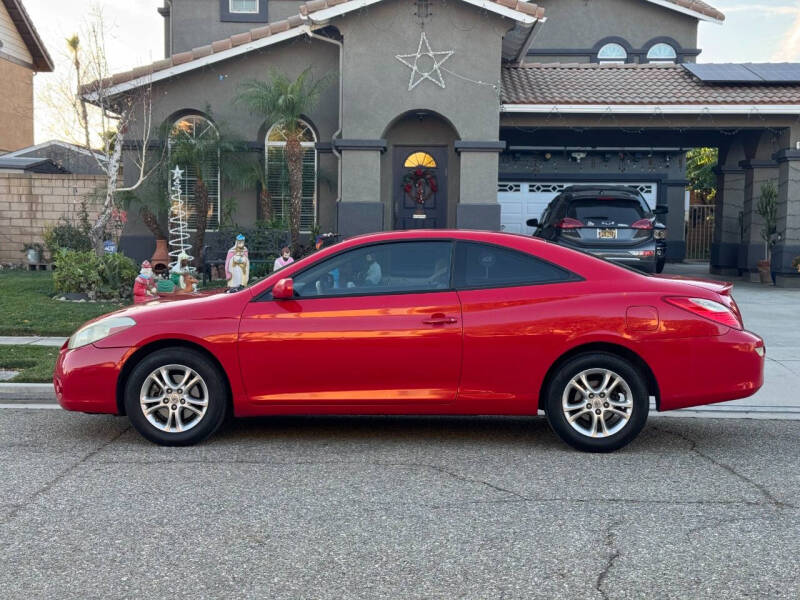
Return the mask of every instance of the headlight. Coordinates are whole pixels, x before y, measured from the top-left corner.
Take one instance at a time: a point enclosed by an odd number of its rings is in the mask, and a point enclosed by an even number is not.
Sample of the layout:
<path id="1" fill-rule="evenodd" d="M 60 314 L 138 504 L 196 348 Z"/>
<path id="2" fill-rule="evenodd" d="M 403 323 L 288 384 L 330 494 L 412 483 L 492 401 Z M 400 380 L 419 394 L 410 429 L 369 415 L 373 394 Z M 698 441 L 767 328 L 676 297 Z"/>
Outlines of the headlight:
<path id="1" fill-rule="evenodd" d="M 654 231 L 654 235 L 655 239 L 665 239 L 666 237 L 667 231 L 664 229 L 657 229 Z"/>
<path id="2" fill-rule="evenodd" d="M 80 329 L 69 338 L 68 348 L 72 349 L 84 346 L 90 344 L 135 325 L 135 321 L 129 317 L 109 317 L 93 323 Z"/>

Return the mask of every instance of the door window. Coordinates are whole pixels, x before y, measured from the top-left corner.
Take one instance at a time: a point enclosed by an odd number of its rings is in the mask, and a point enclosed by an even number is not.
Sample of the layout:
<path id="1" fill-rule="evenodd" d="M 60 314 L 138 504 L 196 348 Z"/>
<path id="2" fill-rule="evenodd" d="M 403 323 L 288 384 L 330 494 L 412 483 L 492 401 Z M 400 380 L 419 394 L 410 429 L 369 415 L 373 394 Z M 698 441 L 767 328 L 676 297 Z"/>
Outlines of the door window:
<path id="1" fill-rule="evenodd" d="M 447 241 L 417 241 L 380 244 L 358 248 L 338 254 L 314 266 L 294 277 L 294 294 L 300 298 L 326 297 L 350 295 L 365 295 L 436 291 L 450 289 L 452 243 Z"/>
<path id="2" fill-rule="evenodd" d="M 455 279 L 456 289 L 468 289 L 518 286 L 569 281 L 576 279 L 575 275 L 555 265 L 519 251 L 488 244 L 465 242 L 458 242 L 456 249 L 456 262 Z"/>

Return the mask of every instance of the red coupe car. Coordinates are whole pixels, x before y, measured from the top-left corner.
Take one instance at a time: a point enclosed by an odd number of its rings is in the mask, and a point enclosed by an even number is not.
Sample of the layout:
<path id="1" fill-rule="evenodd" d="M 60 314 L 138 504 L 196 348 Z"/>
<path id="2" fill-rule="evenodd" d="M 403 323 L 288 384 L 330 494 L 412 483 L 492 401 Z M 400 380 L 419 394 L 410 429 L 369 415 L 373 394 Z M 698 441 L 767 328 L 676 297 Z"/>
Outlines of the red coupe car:
<path id="1" fill-rule="evenodd" d="M 437 230 L 378 233 L 354 238 L 322 250 L 236 292 L 134 306 L 94 320 L 80 328 L 61 349 L 53 380 L 62 408 L 92 413 L 126 414 L 141 435 L 161 445 L 189 445 L 209 437 L 230 413 L 238 417 L 284 414 L 536 415 L 541 408 L 556 434 L 578 450 L 612 452 L 633 440 L 645 425 L 651 395 L 660 411 L 742 398 L 753 394 L 762 386 L 765 349 L 762 339 L 746 330 L 727 283 L 643 275 L 589 255 L 534 238 L 500 233 Z"/>

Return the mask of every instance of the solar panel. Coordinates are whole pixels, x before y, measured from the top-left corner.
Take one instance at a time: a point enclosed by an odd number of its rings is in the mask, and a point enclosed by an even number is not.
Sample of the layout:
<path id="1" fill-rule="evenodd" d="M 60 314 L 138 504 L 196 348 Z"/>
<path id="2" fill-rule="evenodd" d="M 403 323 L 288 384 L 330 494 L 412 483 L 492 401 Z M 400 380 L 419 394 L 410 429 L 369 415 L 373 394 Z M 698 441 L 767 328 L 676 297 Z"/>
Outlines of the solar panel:
<path id="1" fill-rule="evenodd" d="M 681 63 L 684 68 L 703 82 L 718 83 L 800 83 L 800 63 L 744 63 L 740 64 L 730 63 Z"/>
<path id="2" fill-rule="evenodd" d="M 746 63 L 745 66 L 751 71 L 761 78 L 764 82 L 788 82 L 795 83 L 800 82 L 800 64 L 796 63 Z"/>
<path id="3" fill-rule="evenodd" d="M 704 82 L 760 82 L 763 80 L 758 75 L 747 68 L 743 65 L 730 63 L 719 64 L 713 63 L 681 63 L 684 68 Z"/>

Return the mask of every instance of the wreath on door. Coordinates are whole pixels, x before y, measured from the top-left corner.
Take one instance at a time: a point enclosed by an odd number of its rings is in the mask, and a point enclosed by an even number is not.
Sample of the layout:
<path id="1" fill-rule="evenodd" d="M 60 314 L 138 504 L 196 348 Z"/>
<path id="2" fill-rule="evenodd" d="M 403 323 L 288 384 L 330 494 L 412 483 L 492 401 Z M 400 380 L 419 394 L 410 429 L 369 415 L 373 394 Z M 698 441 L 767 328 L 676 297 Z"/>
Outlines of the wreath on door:
<path id="1" fill-rule="evenodd" d="M 404 192 L 420 206 L 424 205 L 431 195 L 437 192 L 438 186 L 435 174 L 431 170 L 420 168 L 416 168 L 404 174 L 403 181 L 403 186 Z"/>

